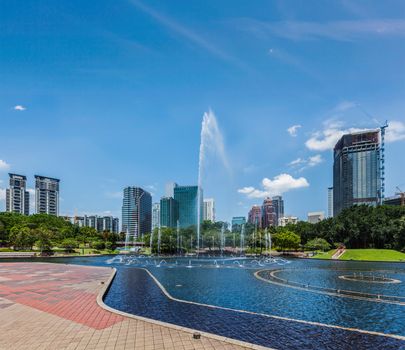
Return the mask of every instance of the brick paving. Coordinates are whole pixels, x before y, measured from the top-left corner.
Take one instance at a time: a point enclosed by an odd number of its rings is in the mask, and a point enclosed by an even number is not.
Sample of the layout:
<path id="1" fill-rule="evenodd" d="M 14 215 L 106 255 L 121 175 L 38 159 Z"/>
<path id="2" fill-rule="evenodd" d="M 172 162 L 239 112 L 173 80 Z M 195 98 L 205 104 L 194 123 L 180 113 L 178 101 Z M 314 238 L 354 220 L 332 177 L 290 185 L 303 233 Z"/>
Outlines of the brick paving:
<path id="1" fill-rule="evenodd" d="M 126 317 L 103 309 L 97 303 L 97 297 L 112 274 L 111 268 L 39 263 L 0 263 L 0 350 L 25 349 L 74 349 L 78 350 L 91 349 L 121 350 L 134 349 L 146 350 L 163 349 L 187 350 L 196 349 L 240 350 L 248 348 L 203 335 L 200 340 L 195 340 L 189 332 L 137 319 Z"/>

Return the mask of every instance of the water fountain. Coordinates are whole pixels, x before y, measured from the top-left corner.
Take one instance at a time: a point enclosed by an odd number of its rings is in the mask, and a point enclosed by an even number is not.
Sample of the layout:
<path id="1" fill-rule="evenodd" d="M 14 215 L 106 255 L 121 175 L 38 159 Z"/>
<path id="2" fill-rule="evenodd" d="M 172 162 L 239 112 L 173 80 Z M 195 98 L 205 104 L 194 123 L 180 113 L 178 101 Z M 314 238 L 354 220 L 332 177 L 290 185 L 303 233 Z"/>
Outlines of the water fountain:
<path id="1" fill-rule="evenodd" d="M 180 253 L 180 229 L 179 220 L 177 220 L 177 228 L 176 239 L 177 255 L 181 254 Z"/>
<path id="2" fill-rule="evenodd" d="M 128 228 L 127 228 L 125 236 L 125 251 L 129 250 L 128 249 L 129 239 L 130 237 Z"/>
<path id="3" fill-rule="evenodd" d="M 244 254 L 243 253 L 244 247 L 244 241 L 245 237 L 244 233 L 245 229 L 245 225 L 243 223 L 242 225 L 240 239 L 240 255 Z"/>
<path id="4" fill-rule="evenodd" d="M 158 231 L 158 256 L 160 256 L 161 248 L 161 227 L 159 224 Z"/>
<path id="5" fill-rule="evenodd" d="M 201 214 L 201 209 L 202 179 L 204 164 L 206 153 L 209 149 L 213 150 L 219 156 L 225 167 L 225 168 L 229 170 L 229 166 L 223 142 L 223 138 L 218 126 L 216 118 L 213 112 L 210 109 L 208 112 L 204 113 L 202 122 L 200 140 L 199 156 L 198 177 L 197 206 L 197 229 L 196 246 L 197 254 L 199 253 L 200 245 Z"/>
<path id="6" fill-rule="evenodd" d="M 225 229 L 224 224 L 223 224 L 221 228 L 220 241 L 220 247 L 221 257 L 223 256 L 224 246 L 225 245 L 224 232 Z"/>
<path id="7" fill-rule="evenodd" d="M 154 233 L 152 229 L 150 237 L 150 254 L 152 254 L 153 244 L 153 233 Z"/>

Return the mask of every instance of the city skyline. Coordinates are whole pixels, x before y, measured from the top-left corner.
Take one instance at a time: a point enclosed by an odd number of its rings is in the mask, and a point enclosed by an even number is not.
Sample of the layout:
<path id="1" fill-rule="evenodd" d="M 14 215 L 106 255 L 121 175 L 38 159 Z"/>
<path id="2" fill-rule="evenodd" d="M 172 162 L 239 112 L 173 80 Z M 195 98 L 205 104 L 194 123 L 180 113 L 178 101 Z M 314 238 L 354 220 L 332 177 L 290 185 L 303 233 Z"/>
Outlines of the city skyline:
<path id="1" fill-rule="evenodd" d="M 253 204 L 261 204 L 265 197 L 280 194 L 285 201 L 285 213 L 305 219 L 308 212 L 327 211 L 327 188 L 332 186 L 333 145 L 345 132 L 377 128 L 388 118 L 386 153 L 386 196 L 394 195 L 396 186 L 405 187 L 403 178 L 404 164 L 398 161 L 405 145 L 405 109 L 403 80 L 405 49 L 402 44 L 404 21 L 401 17 L 405 5 L 399 1 L 390 1 L 390 7 L 375 1 L 352 7 L 344 2 L 337 4 L 288 4 L 260 2 L 255 8 L 237 0 L 231 11 L 225 5 L 210 1 L 198 5 L 198 11 L 174 1 L 169 4 L 117 1 L 114 9 L 106 0 L 99 1 L 100 12 L 93 12 L 90 4 L 43 1 L 40 6 L 28 0 L 22 12 L 18 4 L 5 4 L 0 16 L 7 38 L 3 37 L 0 58 L 2 79 L 0 104 L 1 126 L 4 132 L 0 141 L 0 210 L 4 210 L 9 172 L 26 175 L 32 213 L 35 187 L 33 176 L 38 173 L 61 179 L 59 215 L 90 214 L 121 216 L 122 189 L 127 186 L 141 187 L 150 192 L 155 203 L 165 194 L 165 184 L 169 181 L 192 185 L 197 184 L 200 131 L 202 114 L 212 108 L 223 136 L 224 153 L 228 166 L 224 167 L 214 148 L 207 156 L 207 166 L 203 175 L 204 196 L 216 198 L 216 219 L 230 221 L 233 216 L 245 216 Z M 108 21 L 102 15 L 104 11 L 112 14 Z M 80 19 L 82 13 L 88 13 L 87 22 Z"/>

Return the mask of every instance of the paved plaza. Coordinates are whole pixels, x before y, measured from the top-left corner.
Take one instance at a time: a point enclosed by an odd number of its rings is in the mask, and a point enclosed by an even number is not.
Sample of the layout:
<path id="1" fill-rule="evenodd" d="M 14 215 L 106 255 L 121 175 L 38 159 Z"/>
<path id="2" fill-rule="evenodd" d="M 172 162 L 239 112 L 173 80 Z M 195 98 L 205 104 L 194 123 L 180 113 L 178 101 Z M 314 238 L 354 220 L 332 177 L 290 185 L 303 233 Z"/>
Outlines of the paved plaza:
<path id="1" fill-rule="evenodd" d="M 113 273 L 112 268 L 42 263 L 0 263 L 0 335 L 0 350 L 23 349 L 82 349 L 114 349 L 118 350 L 135 349 L 151 350 L 156 349 L 246 349 L 251 347 L 242 346 L 233 341 L 228 341 L 219 337 L 202 334 L 201 339 L 193 339 L 192 332 L 174 327 L 158 324 L 154 322 L 130 317 L 106 310 L 97 303 L 97 298 L 104 290 Z"/>

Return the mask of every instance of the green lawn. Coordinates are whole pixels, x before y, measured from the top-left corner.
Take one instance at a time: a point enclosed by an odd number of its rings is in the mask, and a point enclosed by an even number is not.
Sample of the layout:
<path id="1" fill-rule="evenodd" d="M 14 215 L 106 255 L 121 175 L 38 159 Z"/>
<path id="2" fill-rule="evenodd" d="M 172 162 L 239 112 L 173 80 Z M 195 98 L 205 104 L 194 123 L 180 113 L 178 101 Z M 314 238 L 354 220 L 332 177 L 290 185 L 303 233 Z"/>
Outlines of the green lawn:
<path id="1" fill-rule="evenodd" d="M 386 249 L 347 249 L 345 253 L 340 257 L 340 260 L 360 260 L 381 261 L 405 261 L 405 254 L 398 251 Z"/>
<path id="2" fill-rule="evenodd" d="M 318 251 L 317 254 L 312 257 L 312 258 L 317 259 L 331 259 L 333 255 L 336 251 L 334 248 L 333 250 L 327 251 L 329 252 L 324 252 Z"/>

